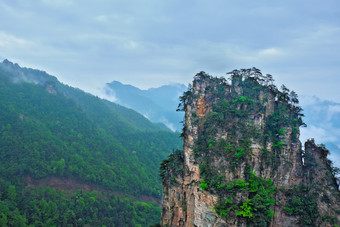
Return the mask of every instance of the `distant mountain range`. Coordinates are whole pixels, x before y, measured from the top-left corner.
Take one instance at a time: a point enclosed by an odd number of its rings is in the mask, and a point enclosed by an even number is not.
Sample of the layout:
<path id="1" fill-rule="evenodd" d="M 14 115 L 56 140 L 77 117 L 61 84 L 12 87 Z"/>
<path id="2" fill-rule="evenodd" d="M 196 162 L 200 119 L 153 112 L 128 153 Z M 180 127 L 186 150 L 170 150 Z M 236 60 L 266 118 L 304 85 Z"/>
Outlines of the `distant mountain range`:
<path id="1" fill-rule="evenodd" d="M 184 84 L 174 84 L 166 85 L 156 88 L 151 88 L 146 90 L 142 90 L 138 88 L 131 85 L 126 85 L 121 83 L 117 81 L 112 82 L 107 84 L 106 89 L 106 96 L 112 96 L 116 100 L 115 102 L 121 105 L 135 110 L 142 114 L 153 122 L 159 122 L 164 124 L 173 131 L 182 131 L 182 122 L 184 115 L 182 112 L 176 112 L 177 106 L 178 108 L 179 98 L 187 88 Z"/>

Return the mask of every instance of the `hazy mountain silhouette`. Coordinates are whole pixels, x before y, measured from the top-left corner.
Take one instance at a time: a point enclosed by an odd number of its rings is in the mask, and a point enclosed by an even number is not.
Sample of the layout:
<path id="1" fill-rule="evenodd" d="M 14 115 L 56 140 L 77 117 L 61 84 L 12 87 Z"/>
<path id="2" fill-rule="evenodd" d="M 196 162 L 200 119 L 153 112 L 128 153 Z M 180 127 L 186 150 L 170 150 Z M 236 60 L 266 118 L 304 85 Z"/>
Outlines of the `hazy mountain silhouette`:
<path id="1" fill-rule="evenodd" d="M 160 122 L 164 124 L 169 128 L 174 131 L 181 131 L 182 127 L 183 113 L 177 112 L 176 111 L 179 102 L 179 98 L 187 88 L 184 84 L 174 84 L 166 85 L 156 88 L 151 88 L 146 90 L 142 90 L 138 88 L 131 85 L 126 85 L 121 83 L 117 81 L 112 82 L 107 84 L 106 95 L 113 95 L 117 103 L 124 106 L 131 108 L 137 111 L 142 114 L 153 122 Z"/>

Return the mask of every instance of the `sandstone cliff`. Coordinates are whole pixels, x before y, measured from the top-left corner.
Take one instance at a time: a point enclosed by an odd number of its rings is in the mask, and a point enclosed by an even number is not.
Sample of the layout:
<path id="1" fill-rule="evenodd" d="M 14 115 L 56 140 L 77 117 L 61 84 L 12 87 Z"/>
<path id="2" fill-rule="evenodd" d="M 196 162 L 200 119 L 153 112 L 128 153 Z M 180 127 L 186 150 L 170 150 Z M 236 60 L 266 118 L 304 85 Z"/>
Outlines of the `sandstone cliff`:
<path id="1" fill-rule="evenodd" d="M 335 169 L 327 158 L 328 151 L 323 147 L 318 147 L 312 139 L 306 142 L 303 150 L 299 137 L 299 127 L 303 124 L 301 111 L 296 94 L 283 86 L 281 92 L 276 88 L 270 75 L 263 76 L 257 68 L 232 71 L 230 81 L 220 78 L 214 78 L 202 72 L 195 76 L 193 84 L 181 98 L 180 109 L 185 110 L 185 123 L 183 131 L 184 144 L 183 152 L 177 151 L 161 164 L 161 175 L 163 179 L 163 189 L 162 226 L 240 226 L 339 226 L 340 199 L 337 182 L 334 176 Z"/>

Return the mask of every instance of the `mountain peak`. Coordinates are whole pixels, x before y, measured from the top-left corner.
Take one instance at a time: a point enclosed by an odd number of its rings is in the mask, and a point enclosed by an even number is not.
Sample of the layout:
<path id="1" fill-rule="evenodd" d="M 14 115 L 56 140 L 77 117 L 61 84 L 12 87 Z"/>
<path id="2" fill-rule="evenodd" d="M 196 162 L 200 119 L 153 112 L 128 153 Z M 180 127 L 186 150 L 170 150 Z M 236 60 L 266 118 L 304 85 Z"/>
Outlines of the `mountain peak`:
<path id="1" fill-rule="evenodd" d="M 296 92 L 291 92 L 284 86 L 280 92 L 275 85 L 271 77 L 262 75 L 257 68 L 247 70 L 233 71 L 229 83 L 226 79 L 214 77 L 202 72 L 194 77 L 193 85 L 181 98 L 179 109 L 185 111 L 185 124 L 182 135 L 184 139 L 183 152 L 175 152 L 161 164 L 160 173 L 163 180 L 163 201 L 162 226 L 309 226 L 315 222 L 319 226 L 327 226 L 339 224 L 339 211 L 340 194 L 335 176 L 336 172 L 327 157 L 328 151 L 324 147 L 315 145 L 313 140 L 306 141 L 304 151 L 299 138 L 299 127 L 303 125 L 301 107 L 297 106 L 298 102 Z M 325 216 L 329 217 L 330 222 L 326 221 Z"/>
<path id="2" fill-rule="evenodd" d="M 2 64 L 12 69 L 18 69 L 21 67 L 16 63 L 14 63 L 8 60 L 9 59 L 4 59 L 2 62 Z"/>
<path id="3" fill-rule="evenodd" d="M 5 64 L 12 64 L 13 66 L 13 63 L 7 59 L 4 59 L 2 63 Z"/>
<path id="4" fill-rule="evenodd" d="M 4 59 L 0 64 L 0 69 L 4 70 L 9 74 L 6 74 L 8 78 L 14 82 L 24 82 L 38 84 L 43 84 L 47 82 L 56 82 L 58 81 L 56 77 L 50 75 L 44 71 L 39 70 L 30 68 L 22 67 L 21 68 L 19 64 L 9 61 L 8 59 Z"/>

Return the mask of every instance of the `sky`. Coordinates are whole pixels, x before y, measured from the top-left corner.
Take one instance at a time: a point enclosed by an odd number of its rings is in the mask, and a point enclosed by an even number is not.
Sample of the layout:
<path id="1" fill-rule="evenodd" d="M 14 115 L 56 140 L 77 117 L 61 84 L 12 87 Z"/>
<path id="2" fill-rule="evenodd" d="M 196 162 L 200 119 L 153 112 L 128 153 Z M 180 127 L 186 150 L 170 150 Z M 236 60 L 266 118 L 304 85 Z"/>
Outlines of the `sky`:
<path id="1" fill-rule="evenodd" d="M 30 0 L 0 0 L 0 59 L 8 59 L 22 66 L 41 69 L 55 76 L 62 82 L 95 94 L 107 83 L 116 80 L 136 86 L 143 89 L 176 82 L 187 84 L 191 82 L 195 74 L 201 71 L 220 77 L 235 69 L 255 67 L 274 76 L 278 85 L 284 84 L 301 95 L 312 95 L 336 102 L 340 102 L 340 93 L 338 89 L 340 82 L 340 0 L 287 0 L 283 1 L 247 0 L 232 1 L 228 0 L 205 1 L 201 0 L 173 0 L 169 1 L 159 0 L 127 0 L 123 1 L 107 0 Z"/>
<path id="2" fill-rule="evenodd" d="M 328 148 L 330 152 L 329 158 L 333 161 L 334 165 L 340 168 L 340 107 L 340 103 L 338 103 L 322 100 L 314 96 L 305 96 L 300 98 L 300 104 L 304 109 L 303 113 L 305 114 L 304 121 L 307 125 L 307 127 L 300 127 L 300 140 L 303 144 L 307 139 L 314 138 L 317 145 L 321 143 L 326 144 L 326 148 Z"/>

